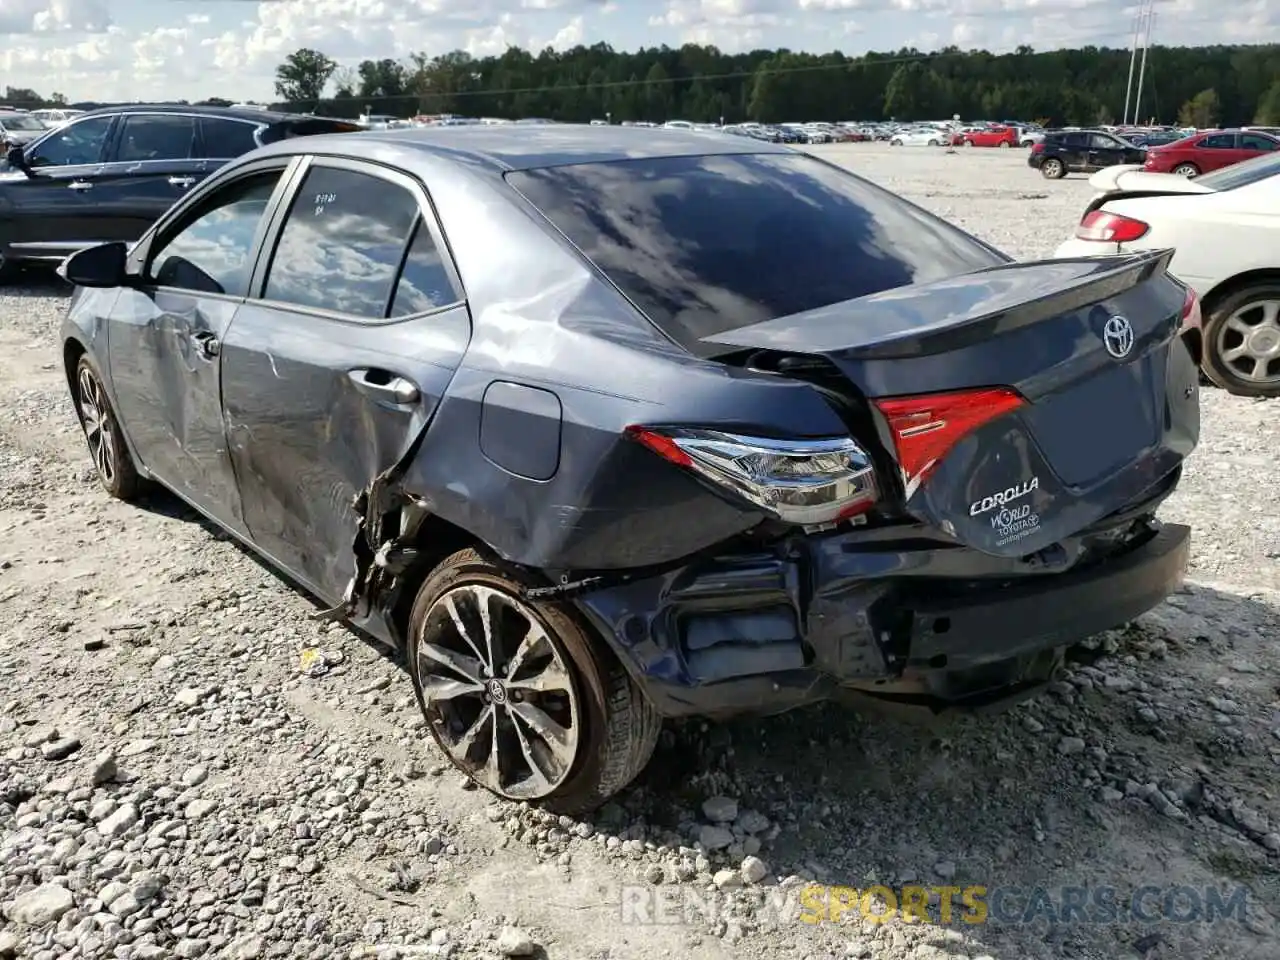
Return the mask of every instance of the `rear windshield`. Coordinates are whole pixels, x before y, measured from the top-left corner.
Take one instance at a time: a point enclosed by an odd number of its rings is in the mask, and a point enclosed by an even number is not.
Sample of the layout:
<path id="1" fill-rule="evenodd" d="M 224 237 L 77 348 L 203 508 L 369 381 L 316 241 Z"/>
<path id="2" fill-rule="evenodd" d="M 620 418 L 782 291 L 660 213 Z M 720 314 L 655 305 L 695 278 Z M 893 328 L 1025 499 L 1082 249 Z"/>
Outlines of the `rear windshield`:
<path id="1" fill-rule="evenodd" d="M 508 180 L 565 235 L 664 332 L 697 354 L 708 355 L 724 348 L 698 346 L 698 339 L 912 283 L 928 282 L 1009 261 L 1005 255 L 896 196 L 850 173 L 799 153 L 683 157 L 591 163 L 507 173 Z"/>
<path id="2" fill-rule="evenodd" d="M 1280 174 L 1280 151 L 1261 155 L 1197 177 L 1195 181 L 1216 191 L 1226 191 L 1249 185 L 1271 177 Z"/>

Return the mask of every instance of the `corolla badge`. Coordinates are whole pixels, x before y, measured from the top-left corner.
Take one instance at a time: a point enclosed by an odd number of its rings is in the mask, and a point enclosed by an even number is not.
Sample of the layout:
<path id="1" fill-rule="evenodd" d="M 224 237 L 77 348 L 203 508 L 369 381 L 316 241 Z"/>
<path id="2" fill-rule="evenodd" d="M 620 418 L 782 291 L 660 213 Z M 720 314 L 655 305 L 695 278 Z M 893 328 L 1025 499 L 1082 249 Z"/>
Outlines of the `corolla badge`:
<path id="1" fill-rule="evenodd" d="M 1104 327 L 1102 337 L 1104 345 L 1111 356 L 1117 359 L 1124 359 L 1130 352 L 1134 344 L 1135 336 L 1131 323 L 1126 317 L 1116 315 L 1108 319 Z"/>

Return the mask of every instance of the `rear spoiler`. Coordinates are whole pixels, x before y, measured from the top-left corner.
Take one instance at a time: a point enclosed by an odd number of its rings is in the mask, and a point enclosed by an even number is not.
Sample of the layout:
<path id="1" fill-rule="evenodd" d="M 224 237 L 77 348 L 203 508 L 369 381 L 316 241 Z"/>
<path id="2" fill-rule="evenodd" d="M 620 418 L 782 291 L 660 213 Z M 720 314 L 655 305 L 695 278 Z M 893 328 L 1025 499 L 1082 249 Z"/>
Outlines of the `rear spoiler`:
<path id="1" fill-rule="evenodd" d="M 1174 252 L 1173 247 L 1116 256 L 1086 257 L 1001 264 L 943 280 L 894 288 L 870 295 L 704 337 L 701 342 L 713 346 L 824 354 L 838 351 L 849 359 L 888 359 L 920 356 L 956 350 L 998 333 L 1033 324 L 1114 297 L 1167 270 Z"/>

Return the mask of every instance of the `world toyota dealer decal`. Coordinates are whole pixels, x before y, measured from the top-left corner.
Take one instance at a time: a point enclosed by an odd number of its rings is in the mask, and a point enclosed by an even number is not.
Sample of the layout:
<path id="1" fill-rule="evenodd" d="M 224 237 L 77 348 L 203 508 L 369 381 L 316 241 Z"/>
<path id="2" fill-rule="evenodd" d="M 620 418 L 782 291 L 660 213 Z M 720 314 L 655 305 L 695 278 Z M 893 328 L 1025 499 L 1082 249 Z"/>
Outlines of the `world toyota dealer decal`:
<path id="1" fill-rule="evenodd" d="M 1017 503 L 1039 488 L 1038 476 L 1032 478 L 1020 484 L 981 498 L 970 505 L 969 514 L 974 517 L 995 512 L 991 519 L 991 525 L 996 535 L 996 545 L 1003 546 L 1022 539 L 1039 530 L 1039 516 L 1033 513 L 1031 503 Z"/>

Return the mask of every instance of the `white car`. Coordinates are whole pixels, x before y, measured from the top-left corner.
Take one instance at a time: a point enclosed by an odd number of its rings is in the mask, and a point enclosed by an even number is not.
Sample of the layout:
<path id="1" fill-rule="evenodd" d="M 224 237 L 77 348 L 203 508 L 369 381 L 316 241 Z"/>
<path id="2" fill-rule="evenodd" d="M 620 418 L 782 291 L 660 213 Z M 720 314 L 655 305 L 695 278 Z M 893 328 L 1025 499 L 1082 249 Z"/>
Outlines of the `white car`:
<path id="1" fill-rule="evenodd" d="M 906 128 L 895 131 L 890 140 L 891 146 L 942 146 L 950 139 L 948 135 L 934 128 Z"/>
<path id="2" fill-rule="evenodd" d="M 1210 379 L 1233 394 L 1280 397 L 1280 152 L 1254 158 L 1190 179 L 1174 174 L 1150 173 L 1131 165 L 1106 168 L 1093 175 L 1088 182 L 1099 192 L 1087 206 L 1074 237 L 1057 248 L 1056 257 L 1100 256 L 1166 248 L 1175 250 L 1169 269 L 1199 296 L 1203 320 L 1202 368 Z"/>

